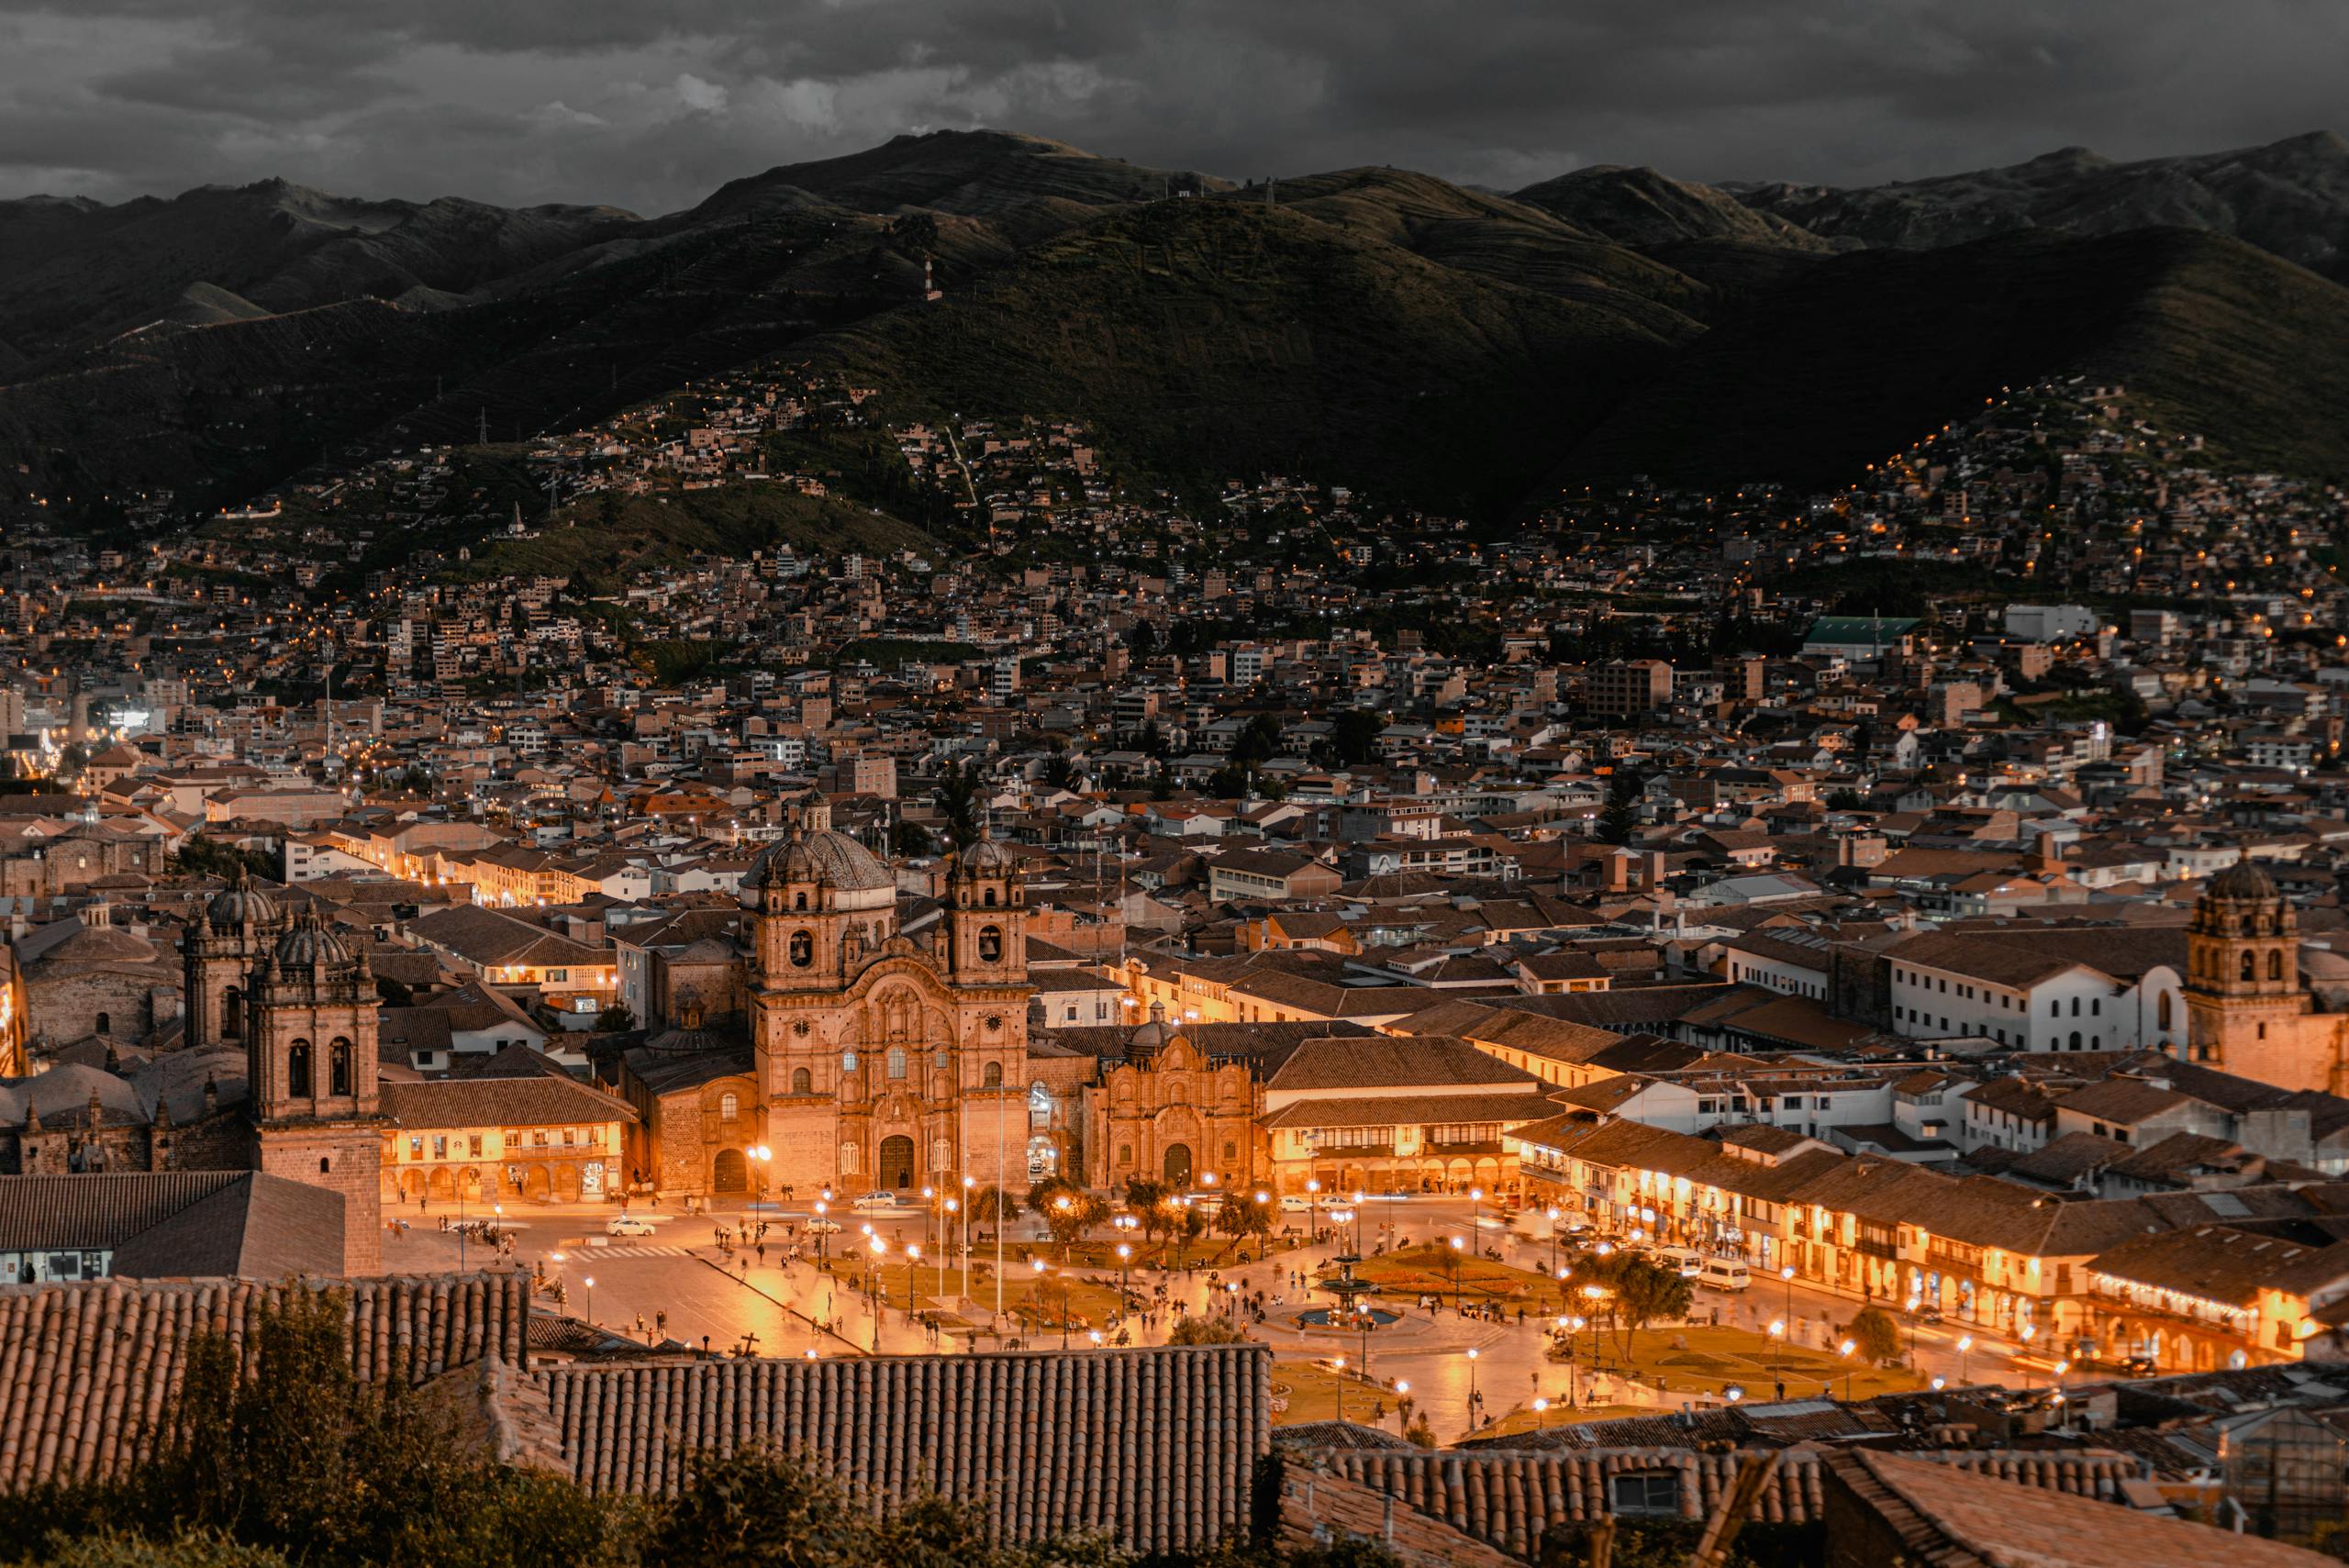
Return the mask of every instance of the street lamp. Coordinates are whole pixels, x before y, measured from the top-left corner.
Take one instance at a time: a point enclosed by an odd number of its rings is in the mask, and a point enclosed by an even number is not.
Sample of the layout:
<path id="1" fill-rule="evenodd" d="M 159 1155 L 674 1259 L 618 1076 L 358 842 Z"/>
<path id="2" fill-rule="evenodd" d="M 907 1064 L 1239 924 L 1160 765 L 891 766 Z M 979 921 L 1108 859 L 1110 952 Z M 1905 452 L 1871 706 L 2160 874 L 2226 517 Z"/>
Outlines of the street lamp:
<path id="1" fill-rule="evenodd" d="M 1469 1231 L 1470 1236 L 1476 1243 L 1481 1253 L 1481 1235 L 1478 1226 L 1478 1207 L 1483 1195 L 1481 1187 L 1472 1186 L 1469 1192 L 1471 1206 L 1471 1224 Z"/>
<path id="2" fill-rule="evenodd" d="M 1974 1342 L 1973 1337 L 1969 1334 L 1960 1336 L 1955 1347 L 1961 1351 L 1961 1386 L 1970 1382 L 1970 1351 Z"/>
<path id="3" fill-rule="evenodd" d="M 1128 1283 L 1131 1248 L 1130 1244 L 1120 1241 L 1115 1249 L 1120 1266 L 1120 1284 L 1119 1314 L 1122 1318 L 1128 1309 L 1129 1295 Z"/>
<path id="4" fill-rule="evenodd" d="M 1791 1263 L 1782 1267 L 1780 1271 L 1781 1277 L 1785 1284 L 1785 1300 L 1784 1316 L 1790 1323 L 1793 1316 L 1791 1306 L 1791 1286 L 1796 1274 L 1796 1269 Z"/>
<path id="5" fill-rule="evenodd" d="M 868 1298 L 873 1315 L 872 1350 L 876 1355 L 880 1349 L 882 1307 L 877 1273 L 880 1259 L 886 1251 L 886 1243 L 875 1234 L 868 1241 Z"/>
<path id="6" fill-rule="evenodd" d="M 2020 1330 L 2020 1337 L 2025 1354 L 2029 1352 L 2032 1342 L 2036 1337 L 2037 1330 L 2035 1326 L 2026 1325 Z M 2032 1385 L 2032 1373 L 2027 1363 L 2023 1364 L 2024 1392 L 2029 1393 Z"/>
<path id="7" fill-rule="evenodd" d="M 1853 1364 L 1851 1360 L 1856 1348 L 1855 1341 L 1848 1338 L 1840 1342 L 1839 1352 L 1845 1364 L 1845 1402 L 1850 1402 L 1852 1395 Z"/>
<path id="8" fill-rule="evenodd" d="M 812 1227 L 816 1232 L 816 1240 L 818 1251 L 819 1264 L 828 1259 L 828 1233 L 825 1225 L 829 1204 L 819 1198 L 813 1206 L 817 1224 Z"/>
<path id="9" fill-rule="evenodd" d="M 1549 1407 L 1549 1401 L 1544 1397 L 1537 1396 L 1532 1403 L 1537 1418 L 1537 1431 L 1546 1428 L 1546 1411 Z"/>
<path id="10" fill-rule="evenodd" d="M 1481 1403 L 1481 1395 L 1478 1390 L 1476 1378 L 1479 1350 L 1472 1345 L 1464 1352 L 1468 1362 L 1471 1384 L 1471 1390 L 1468 1402 L 1470 1431 L 1474 1431 L 1477 1424 L 1477 1409 Z"/>
<path id="11" fill-rule="evenodd" d="M 1551 1272 L 1553 1276 L 1560 1277 L 1557 1257 L 1559 1238 L 1558 1226 L 1562 1211 L 1554 1205 L 1547 1207 L 1546 1216 L 1550 1225 L 1551 1258 Z"/>
<path id="12" fill-rule="evenodd" d="M 918 1243 L 908 1243 L 906 1248 L 907 1262 L 907 1297 L 906 1308 L 909 1320 L 913 1314 L 915 1306 L 915 1291 L 918 1263 L 921 1258 L 921 1246 Z"/>
<path id="13" fill-rule="evenodd" d="M 1331 1366 L 1333 1371 L 1336 1405 L 1336 1419 L 1342 1422 L 1344 1418 L 1342 1412 L 1343 1378 L 1345 1367 L 1345 1358 L 1338 1356 L 1331 1359 Z"/>
<path id="14" fill-rule="evenodd" d="M 746 1151 L 752 1162 L 752 1170 L 755 1181 L 755 1197 L 754 1206 L 762 1208 L 765 1207 L 764 1192 L 767 1179 L 766 1167 L 772 1158 L 772 1151 L 768 1146 L 762 1144 L 751 1147 Z"/>
<path id="15" fill-rule="evenodd" d="M 1461 1288 L 1460 1269 L 1461 1254 L 1465 1242 L 1456 1236 L 1451 1239 L 1452 1260 L 1453 1275 L 1455 1313 L 1459 1311 L 1461 1305 Z"/>
<path id="16" fill-rule="evenodd" d="M 1317 1177 L 1308 1176 L 1305 1184 L 1308 1198 L 1308 1243 L 1318 1240 L 1318 1195 L 1321 1185 Z"/>
<path id="17" fill-rule="evenodd" d="M 1393 1386 L 1397 1396 L 1397 1410 L 1398 1432 L 1403 1431 L 1408 1424 L 1408 1410 L 1410 1404 L 1408 1394 L 1410 1385 L 1408 1380 L 1397 1379 Z"/>
<path id="18" fill-rule="evenodd" d="M 583 1280 L 585 1290 L 585 1307 L 589 1323 L 593 1325 L 596 1321 L 592 1307 L 592 1293 L 596 1283 L 593 1276 L 589 1275 Z"/>

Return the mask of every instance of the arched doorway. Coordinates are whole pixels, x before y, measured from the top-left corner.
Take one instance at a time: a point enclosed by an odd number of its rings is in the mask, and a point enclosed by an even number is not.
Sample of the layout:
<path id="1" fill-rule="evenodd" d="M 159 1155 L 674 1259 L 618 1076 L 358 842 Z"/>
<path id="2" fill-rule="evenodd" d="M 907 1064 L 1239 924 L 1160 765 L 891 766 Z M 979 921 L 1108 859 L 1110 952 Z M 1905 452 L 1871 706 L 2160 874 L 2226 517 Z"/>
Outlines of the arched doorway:
<path id="1" fill-rule="evenodd" d="M 748 1189 L 747 1161 L 740 1150 L 721 1150 L 715 1157 L 712 1172 L 712 1184 L 715 1191 L 723 1194 L 739 1194 Z"/>
<path id="2" fill-rule="evenodd" d="M 1163 1178 L 1171 1185 L 1180 1188 L 1187 1188 L 1193 1180 L 1193 1158 L 1190 1147 L 1184 1143 L 1175 1143 L 1166 1147 L 1163 1162 Z"/>
<path id="3" fill-rule="evenodd" d="M 879 1187 L 893 1191 L 912 1187 L 914 1179 L 914 1143 L 909 1136 L 897 1135 L 883 1139 L 879 1152 Z"/>

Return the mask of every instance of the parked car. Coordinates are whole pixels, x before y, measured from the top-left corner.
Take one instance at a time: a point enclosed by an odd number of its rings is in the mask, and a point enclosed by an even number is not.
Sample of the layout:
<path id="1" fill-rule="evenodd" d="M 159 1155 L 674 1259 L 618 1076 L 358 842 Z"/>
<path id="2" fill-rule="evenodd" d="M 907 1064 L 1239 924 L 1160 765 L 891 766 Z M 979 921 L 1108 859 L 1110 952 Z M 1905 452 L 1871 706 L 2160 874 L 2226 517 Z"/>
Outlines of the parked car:
<path id="1" fill-rule="evenodd" d="M 824 1217 L 807 1220 L 801 1228 L 805 1232 L 813 1235 L 830 1235 L 839 1233 L 842 1229 L 841 1223 Z"/>
<path id="2" fill-rule="evenodd" d="M 655 1228 L 651 1222 L 632 1215 L 623 1214 L 609 1218 L 605 1229 L 607 1236 L 641 1237 L 654 1235 Z"/>
<path id="3" fill-rule="evenodd" d="M 894 1191 L 874 1191 L 855 1197 L 852 1203 L 852 1209 L 861 1210 L 888 1209 L 902 1207 L 902 1201 Z"/>
<path id="4" fill-rule="evenodd" d="M 2158 1374 L 2158 1367 L 2155 1359 L 2149 1355 L 2137 1354 L 2123 1358 L 2121 1362 L 2121 1369 L 2125 1375 L 2132 1377 L 2151 1377 Z"/>
<path id="5" fill-rule="evenodd" d="M 1315 1206 L 1308 1195 L 1289 1194 L 1282 1195 L 1279 1201 L 1280 1209 L 1286 1213 L 1309 1213 Z"/>

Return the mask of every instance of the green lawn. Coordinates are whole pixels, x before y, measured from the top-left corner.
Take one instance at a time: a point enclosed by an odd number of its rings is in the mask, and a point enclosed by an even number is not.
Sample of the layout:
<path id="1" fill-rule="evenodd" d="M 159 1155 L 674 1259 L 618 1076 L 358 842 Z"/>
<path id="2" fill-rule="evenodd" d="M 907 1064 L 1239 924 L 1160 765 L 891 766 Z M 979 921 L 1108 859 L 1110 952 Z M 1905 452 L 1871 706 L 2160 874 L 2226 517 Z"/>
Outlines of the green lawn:
<path id="1" fill-rule="evenodd" d="M 1437 1244 L 1420 1244 L 1361 1261 L 1355 1267 L 1356 1277 L 1376 1284 L 1380 1296 L 1411 1305 L 1423 1293 L 1439 1296 L 1448 1310 L 1456 1296 L 1470 1304 L 1497 1302 L 1512 1312 L 1521 1305 L 1530 1315 L 1553 1315 L 1567 1306 L 1567 1296 L 1549 1275 L 1479 1258 Z"/>
<path id="2" fill-rule="evenodd" d="M 1825 1385 L 1836 1398 L 1845 1397 L 1846 1373 L 1850 1374 L 1850 1397 L 1856 1399 L 1918 1387 L 1918 1380 L 1906 1370 L 1874 1368 L 1854 1357 L 1849 1362 L 1831 1351 L 1808 1347 L 1786 1348 L 1765 1335 L 1740 1328 L 1652 1328 L 1634 1335 L 1627 1362 L 1619 1336 L 1601 1331 L 1594 1361 L 1592 1335 L 1587 1331 L 1575 1336 L 1572 1363 L 1577 1381 L 1597 1371 L 1602 1395 L 1628 1373 L 1651 1389 L 1661 1376 L 1666 1392 L 1720 1394 L 1731 1385 L 1742 1386 L 1748 1400 L 1774 1399 L 1776 1383 L 1783 1377 L 1789 1397 L 1818 1396 Z M 1553 1350 L 1552 1361 L 1564 1368 L 1568 1360 Z"/>

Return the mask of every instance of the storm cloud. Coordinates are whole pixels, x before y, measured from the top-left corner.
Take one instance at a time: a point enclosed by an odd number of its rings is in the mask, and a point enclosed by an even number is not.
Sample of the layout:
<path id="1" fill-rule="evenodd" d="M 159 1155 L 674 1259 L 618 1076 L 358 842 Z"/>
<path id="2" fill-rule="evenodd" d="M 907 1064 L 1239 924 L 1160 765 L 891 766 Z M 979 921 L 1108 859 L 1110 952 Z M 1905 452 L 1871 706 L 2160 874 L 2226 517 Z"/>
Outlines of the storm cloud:
<path id="1" fill-rule="evenodd" d="M 83 195 L 107 200 L 275 176 L 357 195 L 608 203 L 649 214 L 689 205 L 726 180 L 783 163 L 852 151 L 901 132 L 982 126 L 1033 132 L 1139 162 L 1242 178 L 1384 162 L 1508 189 L 1594 162 L 1647 163 L 1683 177 L 1865 183 L 2005 162 L 2075 143 L 2120 158 L 2218 150 L 2338 126 L 2349 8 L 2326 0 L 1596 0 L 1470 5 L 1436 0 L 408 0 L 398 6 L 309 0 L 0 0 L 0 195 Z"/>

